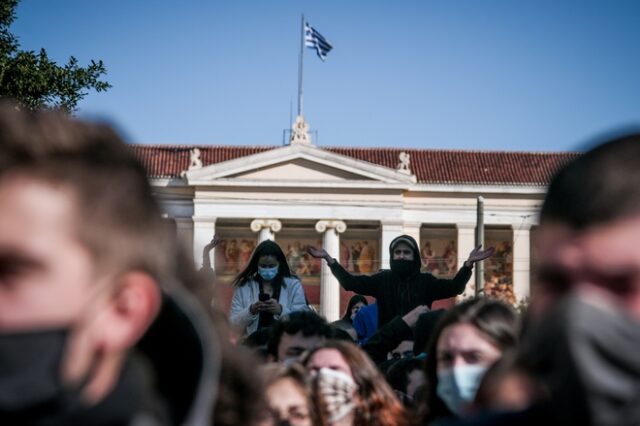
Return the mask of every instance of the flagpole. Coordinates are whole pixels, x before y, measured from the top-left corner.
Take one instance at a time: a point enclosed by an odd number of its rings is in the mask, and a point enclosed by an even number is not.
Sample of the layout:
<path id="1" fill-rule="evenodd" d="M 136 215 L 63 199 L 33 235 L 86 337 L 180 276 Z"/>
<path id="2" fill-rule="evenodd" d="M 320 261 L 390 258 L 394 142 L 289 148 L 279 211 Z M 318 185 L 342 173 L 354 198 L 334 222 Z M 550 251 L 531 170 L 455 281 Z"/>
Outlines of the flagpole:
<path id="1" fill-rule="evenodd" d="M 301 23 L 301 41 L 299 59 L 299 68 L 298 100 L 298 116 L 302 116 L 303 108 L 302 110 L 303 96 L 303 62 L 305 39 L 305 27 L 304 14 L 302 14 Z"/>

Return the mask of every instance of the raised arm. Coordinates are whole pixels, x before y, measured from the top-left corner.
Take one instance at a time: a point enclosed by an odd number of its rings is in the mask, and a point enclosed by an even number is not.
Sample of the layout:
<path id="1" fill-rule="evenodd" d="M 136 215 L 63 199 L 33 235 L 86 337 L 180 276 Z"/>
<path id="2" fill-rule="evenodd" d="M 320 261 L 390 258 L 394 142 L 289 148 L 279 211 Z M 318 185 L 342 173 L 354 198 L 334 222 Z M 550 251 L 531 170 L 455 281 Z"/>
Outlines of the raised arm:
<path id="1" fill-rule="evenodd" d="M 470 254 L 465 264 L 469 263 L 470 268 L 475 262 L 481 261 L 492 256 L 495 251 L 495 247 L 490 247 L 486 250 L 482 250 L 482 245 L 479 245 L 473 249 Z"/>
<path id="2" fill-rule="evenodd" d="M 495 251 L 494 246 L 482 251 L 481 244 L 472 250 L 468 258 L 464 263 L 462 268 L 457 272 L 456 276 L 452 279 L 431 278 L 430 289 L 433 292 L 434 300 L 449 298 L 463 293 L 467 283 L 471 277 L 473 265 L 477 262 L 483 260 L 491 256 Z"/>
<path id="3" fill-rule="evenodd" d="M 208 244 L 204 246 L 202 254 L 202 267 L 205 269 L 211 269 L 210 253 L 212 249 L 214 249 L 220 243 L 221 239 L 215 234 L 214 234 L 213 238 Z"/>
<path id="4" fill-rule="evenodd" d="M 378 297 L 379 279 L 375 276 L 378 274 L 372 276 L 364 275 L 353 275 L 345 269 L 332 257 L 325 250 L 310 246 L 307 247 L 307 251 L 312 257 L 324 259 L 327 263 L 332 273 L 338 280 L 341 286 L 346 290 L 355 292 L 359 294 Z"/>

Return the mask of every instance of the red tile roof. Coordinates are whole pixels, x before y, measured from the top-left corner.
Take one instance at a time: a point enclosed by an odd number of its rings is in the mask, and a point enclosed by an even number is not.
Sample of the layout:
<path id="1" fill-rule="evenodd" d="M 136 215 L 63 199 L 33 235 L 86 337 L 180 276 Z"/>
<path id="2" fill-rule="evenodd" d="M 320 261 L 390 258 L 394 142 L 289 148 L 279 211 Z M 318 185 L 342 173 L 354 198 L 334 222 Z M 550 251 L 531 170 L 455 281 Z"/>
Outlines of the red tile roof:
<path id="1" fill-rule="evenodd" d="M 453 184 L 503 184 L 536 186 L 549 184 L 550 179 L 561 166 L 580 155 L 579 153 L 554 153 L 486 151 L 437 150 L 388 148 L 322 147 L 328 151 L 390 168 L 397 167 L 399 153 L 404 151 L 410 154 L 410 167 L 420 183 Z M 139 157 L 146 167 L 150 177 L 177 177 L 189 166 L 189 150 L 197 146 L 137 145 L 131 145 L 131 149 Z M 201 152 L 201 157 L 204 166 L 280 148 L 280 146 L 198 146 Z"/>

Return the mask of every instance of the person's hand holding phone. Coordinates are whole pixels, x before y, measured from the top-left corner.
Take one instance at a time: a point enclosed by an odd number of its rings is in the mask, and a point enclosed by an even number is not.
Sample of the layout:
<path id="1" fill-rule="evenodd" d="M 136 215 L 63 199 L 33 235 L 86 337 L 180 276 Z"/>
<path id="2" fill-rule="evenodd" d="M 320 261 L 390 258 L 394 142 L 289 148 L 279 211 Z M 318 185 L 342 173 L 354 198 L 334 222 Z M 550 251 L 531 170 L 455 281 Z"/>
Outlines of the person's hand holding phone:
<path id="1" fill-rule="evenodd" d="M 259 301 L 263 302 L 267 301 L 272 298 L 271 297 L 268 293 L 260 293 L 259 296 Z"/>
<path id="2" fill-rule="evenodd" d="M 259 293 L 259 301 L 254 303 L 250 307 L 250 311 L 252 315 L 262 312 L 270 313 L 276 315 L 280 314 L 282 311 L 282 306 L 274 299 L 267 293 Z"/>
<path id="3" fill-rule="evenodd" d="M 250 305 L 249 310 L 252 315 L 256 315 L 257 314 L 263 310 L 263 306 L 264 302 L 262 302 L 258 301 Z"/>
<path id="4" fill-rule="evenodd" d="M 270 299 L 270 295 L 266 293 L 260 293 L 258 297 L 259 300 L 251 305 L 250 306 L 249 310 L 252 315 L 256 315 L 257 313 L 265 311 L 265 302 Z"/>
<path id="5" fill-rule="evenodd" d="M 259 297 L 261 305 L 259 309 L 260 312 L 264 312 L 276 315 L 280 314 L 282 311 L 282 306 L 274 299 L 269 295 L 264 293 L 260 293 Z"/>

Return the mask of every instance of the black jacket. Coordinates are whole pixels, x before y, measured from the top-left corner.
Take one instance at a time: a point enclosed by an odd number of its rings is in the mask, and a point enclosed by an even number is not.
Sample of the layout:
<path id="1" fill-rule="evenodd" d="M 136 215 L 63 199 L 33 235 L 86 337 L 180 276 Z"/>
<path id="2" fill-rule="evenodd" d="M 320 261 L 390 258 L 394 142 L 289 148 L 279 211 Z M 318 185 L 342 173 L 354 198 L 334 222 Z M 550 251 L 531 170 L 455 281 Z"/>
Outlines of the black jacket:
<path id="1" fill-rule="evenodd" d="M 429 273 L 420 273 L 421 260 L 417 244 L 413 238 L 404 235 L 395 239 L 390 246 L 391 252 L 397 240 L 401 239 L 412 247 L 414 254 L 415 270 L 405 278 L 390 270 L 382 270 L 372 275 L 353 275 L 347 271 L 336 261 L 329 266 L 333 274 L 345 290 L 375 297 L 379 306 L 378 327 L 387 323 L 396 316 L 404 315 L 419 305 L 426 305 L 430 307 L 434 301 L 449 298 L 462 293 L 472 273 L 471 268 L 463 266 L 453 279 L 439 279 Z"/>
<path id="2" fill-rule="evenodd" d="M 413 331 L 399 316 L 394 318 L 374 333 L 369 340 L 362 345 L 361 349 L 366 352 L 377 366 L 387 360 L 387 354 L 394 349 L 404 340 L 414 340 Z"/>

